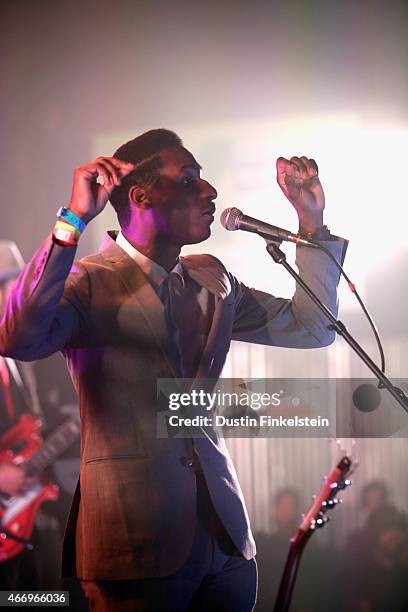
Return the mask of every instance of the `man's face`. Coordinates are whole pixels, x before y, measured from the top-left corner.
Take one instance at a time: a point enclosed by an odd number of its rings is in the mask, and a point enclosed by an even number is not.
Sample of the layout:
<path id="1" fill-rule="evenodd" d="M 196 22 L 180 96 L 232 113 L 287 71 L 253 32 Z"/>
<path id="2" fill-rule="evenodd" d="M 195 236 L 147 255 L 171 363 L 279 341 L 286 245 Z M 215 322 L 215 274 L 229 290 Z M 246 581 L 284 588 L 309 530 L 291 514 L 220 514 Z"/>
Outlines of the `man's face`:
<path id="1" fill-rule="evenodd" d="M 161 151 L 160 156 L 163 166 L 159 171 L 160 175 L 158 179 L 148 192 L 152 207 L 151 212 L 156 227 L 159 233 L 180 246 L 187 244 L 198 243 L 208 238 L 211 233 L 210 226 L 214 219 L 215 206 L 213 201 L 217 196 L 217 191 L 208 182 L 201 178 L 200 173 L 201 167 L 190 152 L 181 147 L 174 147 Z"/>

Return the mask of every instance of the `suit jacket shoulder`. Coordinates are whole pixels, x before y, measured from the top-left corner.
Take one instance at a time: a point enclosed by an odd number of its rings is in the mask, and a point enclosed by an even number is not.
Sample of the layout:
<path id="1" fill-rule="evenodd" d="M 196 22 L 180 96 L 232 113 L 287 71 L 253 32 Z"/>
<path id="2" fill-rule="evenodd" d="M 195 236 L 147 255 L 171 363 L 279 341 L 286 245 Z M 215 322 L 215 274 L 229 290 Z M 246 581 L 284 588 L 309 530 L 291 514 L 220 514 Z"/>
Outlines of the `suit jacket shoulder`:
<path id="1" fill-rule="evenodd" d="M 196 254 L 180 257 L 183 266 L 187 268 L 188 274 L 197 282 L 208 289 L 212 293 L 218 297 L 224 299 L 231 294 L 232 288 L 229 274 L 221 261 L 214 256 L 209 254 Z"/>

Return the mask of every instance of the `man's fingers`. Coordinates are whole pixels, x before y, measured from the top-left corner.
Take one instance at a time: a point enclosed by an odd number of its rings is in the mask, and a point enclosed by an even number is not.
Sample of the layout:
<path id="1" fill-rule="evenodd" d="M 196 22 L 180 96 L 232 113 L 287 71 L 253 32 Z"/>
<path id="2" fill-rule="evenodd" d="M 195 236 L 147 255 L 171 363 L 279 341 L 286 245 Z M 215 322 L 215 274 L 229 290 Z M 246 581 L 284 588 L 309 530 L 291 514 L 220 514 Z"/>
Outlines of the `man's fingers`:
<path id="1" fill-rule="evenodd" d="M 134 170 L 135 166 L 133 164 L 112 158 L 104 157 L 100 157 L 90 163 L 79 167 L 75 170 L 88 176 L 88 178 L 94 178 L 98 175 L 102 176 L 103 180 L 104 186 L 111 189 L 116 186 L 120 185 L 122 178 Z"/>
<path id="2" fill-rule="evenodd" d="M 95 164 L 95 169 L 97 173 L 97 174 L 101 176 L 103 180 L 103 186 L 106 187 L 110 187 L 114 185 L 115 185 L 115 181 L 109 168 L 107 168 L 105 164 L 99 162 L 99 163 Z"/>
<path id="3" fill-rule="evenodd" d="M 135 170 L 136 165 L 130 162 L 126 162 L 113 157 L 103 158 L 107 163 L 114 167 L 119 181 L 117 184 L 118 186 L 120 184 L 122 179 Z"/>
<path id="4" fill-rule="evenodd" d="M 291 176 L 294 169 L 290 161 L 283 157 L 279 157 L 276 162 L 277 174 L 277 180 L 280 185 L 285 184 L 285 180 L 286 176 Z"/>
<path id="5" fill-rule="evenodd" d="M 79 167 L 75 169 L 75 177 L 84 179 L 88 182 L 93 182 L 99 175 L 103 177 L 103 182 L 107 184 L 112 180 L 108 171 L 102 164 L 96 163 L 91 163 Z"/>
<path id="6" fill-rule="evenodd" d="M 291 172 L 289 160 L 283 157 L 279 157 L 276 162 L 277 176 L 277 181 L 284 194 L 287 195 L 287 185 L 285 180 L 288 175 L 288 172 Z"/>
<path id="7" fill-rule="evenodd" d="M 303 177 L 307 173 L 303 163 L 298 157 L 292 157 L 289 161 L 285 158 L 281 157 L 277 161 L 277 177 L 279 185 L 282 187 L 288 177 L 295 180 L 295 182 Z"/>
<path id="8" fill-rule="evenodd" d="M 118 170 L 120 175 L 125 176 L 131 172 L 136 168 L 136 165 L 130 162 L 126 162 L 113 157 L 110 158 L 105 158 L 108 159 Z"/>
<path id="9" fill-rule="evenodd" d="M 111 179 L 111 185 L 117 186 L 120 184 L 121 180 L 117 166 L 113 163 L 111 158 L 105 158 L 101 157 L 96 161 L 101 165 L 107 169 L 110 175 Z"/>
<path id="10" fill-rule="evenodd" d="M 309 177 L 307 167 L 302 158 L 295 156 L 291 158 L 291 164 L 295 167 L 294 174 L 296 178 L 300 178 L 305 179 Z"/>
<path id="11" fill-rule="evenodd" d="M 299 159 L 301 159 L 305 165 L 306 166 L 309 177 L 313 177 L 318 175 L 318 167 L 314 159 L 310 159 L 305 156 L 303 156 Z"/>
<path id="12" fill-rule="evenodd" d="M 85 175 L 88 174 L 87 178 L 96 179 L 98 175 L 102 177 L 104 186 L 108 187 L 112 187 L 116 185 L 116 180 L 111 168 L 104 161 L 100 161 L 96 160 L 96 161 L 81 167 L 78 169 L 79 171 L 83 170 Z"/>
<path id="13" fill-rule="evenodd" d="M 276 162 L 276 166 L 277 172 L 278 175 L 286 173 L 287 170 L 290 166 L 290 161 L 283 157 L 279 157 Z"/>
<path id="14" fill-rule="evenodd" d="M 293 156 L 289 160 L 283 157 L 278 158 L 276 163 L 277 169 L 277 179 L 279 184 L 282 188 L 286 181 L 289 177 L 297 183 L 297 182 L 318 176 L 318 167 L 314 159 L 310 159 L 305 156 L 297 157 L 299 156 Z"/>

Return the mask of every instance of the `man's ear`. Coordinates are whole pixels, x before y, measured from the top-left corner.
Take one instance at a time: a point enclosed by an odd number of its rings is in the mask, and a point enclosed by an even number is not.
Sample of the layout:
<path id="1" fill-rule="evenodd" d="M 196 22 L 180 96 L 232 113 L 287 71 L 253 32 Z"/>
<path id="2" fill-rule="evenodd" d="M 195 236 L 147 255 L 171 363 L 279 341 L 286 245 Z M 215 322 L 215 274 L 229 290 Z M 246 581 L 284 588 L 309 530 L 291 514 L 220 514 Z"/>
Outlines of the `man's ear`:
<path id="1" fill-rule="evenodd" d="M 129 193 L 129 200 L 139 208 L 146 209 L 151 207 L 151 204 L 149 196 L 145 188 L 141 187 L 137 185 L 135 185 L 130 188 Z"/>

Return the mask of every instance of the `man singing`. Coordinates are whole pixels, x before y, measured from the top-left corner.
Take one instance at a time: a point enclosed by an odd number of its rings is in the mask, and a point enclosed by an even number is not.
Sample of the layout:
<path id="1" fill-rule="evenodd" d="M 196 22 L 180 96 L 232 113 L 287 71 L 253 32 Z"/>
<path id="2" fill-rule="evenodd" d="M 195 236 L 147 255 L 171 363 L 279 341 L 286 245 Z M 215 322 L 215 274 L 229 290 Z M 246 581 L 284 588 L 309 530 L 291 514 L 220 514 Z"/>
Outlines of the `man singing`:
<path id="1" fill-rule="evenodd" d="M 211 255 L 179 256 L 182 246 L 202 242 L 210 236 L 217 192 L 200 174 L 201 166 L 173 132 L 159 128 L 143 134 L 120 147 L 112 157 L 102 157 L 75 169 L 71 201 L 59 210 L 55 228 L 26 267 L 10 299 L 0 330 L 0 353 L 23 360 L 34 360 L 62 350 L 79 397 L 82 429 L 80 477 L 66 531 L 62 568 L 66 575 L 77 572 L 93 610 L 174 612 L 214 610 L 248 612 L 254 608 L 256 593 L 255 547 L 240 486 L 224 442 L 215 434 L 192 439 L 158 437 L 156 430 L 157 413 L 156 384 L 158 378 L 217 378 L 221 372 L 232 340 L 299 348 L 314 348 L 328 345 L 335 339 L 326 319 L 299 288 L 290 301 L 247 287 L 226 270 L 221 262 Z M 301 232 L 323 242 L 341 262 L 345 251 L 345 241 L 331 236 L 323 222 L 324 196 L 315 162 L 305 157 L 277 160 L 277 182 L 298 213 Z M 325 253 L 298 246 L 297 263 L 300 273 L 333 312 L 337 311 L 336 288 L 339 274 Z M 103 210 L 109 198 L 116 211 L 121 230 L 107 232 L 98 253 L 74 263 L 75 247 L 85 226 Z"/>

